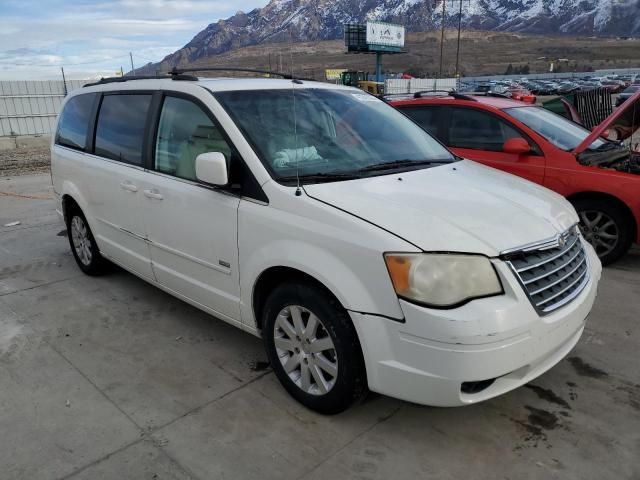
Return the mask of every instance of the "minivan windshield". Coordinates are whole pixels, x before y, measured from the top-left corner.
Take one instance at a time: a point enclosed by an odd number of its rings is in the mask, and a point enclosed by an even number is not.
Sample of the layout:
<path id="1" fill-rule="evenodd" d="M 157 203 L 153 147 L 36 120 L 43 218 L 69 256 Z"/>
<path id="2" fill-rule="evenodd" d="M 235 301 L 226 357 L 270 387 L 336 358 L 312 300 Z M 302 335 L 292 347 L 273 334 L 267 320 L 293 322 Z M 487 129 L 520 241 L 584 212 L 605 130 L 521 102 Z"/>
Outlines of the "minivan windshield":
<path id="1" fill-rule="evenodd" d="M 398 111 L 370 94 L 349 89 L 305 88 L 296 87 L 294 95 L 293 89 L 280 89 L 216 92 L 215 96 L 241 129 L 275 179 L 284 181 L 296 179 L 315 181 L 332 181 L 420 168 L 454 161 L 452 154 L 431 136 Z"/>
<path id="2" fill-rule="evenodd" d="M 504 112 L 518 120 L 545 138 L 554 145 L 559 148 L 567 151 L 571 151 L 580 145 L 591 132 L 579 125 L 561 116 L 541 107 L 513 107 L 504 109 Z M 597 139 L 591 144 L 590 149 L 597 150 L 607 143 L 603 140 Z"/>

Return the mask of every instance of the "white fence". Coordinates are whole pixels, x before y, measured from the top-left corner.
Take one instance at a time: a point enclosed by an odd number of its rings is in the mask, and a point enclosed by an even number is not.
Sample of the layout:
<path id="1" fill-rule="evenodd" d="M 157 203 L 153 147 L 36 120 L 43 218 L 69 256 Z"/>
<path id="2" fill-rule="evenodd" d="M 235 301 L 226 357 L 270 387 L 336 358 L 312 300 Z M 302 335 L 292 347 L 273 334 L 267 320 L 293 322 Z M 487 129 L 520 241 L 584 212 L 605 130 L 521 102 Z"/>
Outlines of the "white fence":
<path id="1" fill-rule="evenodd" d="M 421 91 L 430 91 L 437 90 L 448 91 L 456 89 L 457 85 L 457 78 L 427 79 L 412 78 L 410 79 L 387 79 L 385 82 L 385 94 L 394 94 L 415 93 Z"/>
<path id="2" fill-rule="evenodd" d="M 0 136 L 51 134 L 55 126 L 55 122 L 65 95 L 65 84 L 61 81 L 0 81 Z M 87 81 L 79 80 L 66 81 L 66 88 L 67 92 L 81 87 Z"/>

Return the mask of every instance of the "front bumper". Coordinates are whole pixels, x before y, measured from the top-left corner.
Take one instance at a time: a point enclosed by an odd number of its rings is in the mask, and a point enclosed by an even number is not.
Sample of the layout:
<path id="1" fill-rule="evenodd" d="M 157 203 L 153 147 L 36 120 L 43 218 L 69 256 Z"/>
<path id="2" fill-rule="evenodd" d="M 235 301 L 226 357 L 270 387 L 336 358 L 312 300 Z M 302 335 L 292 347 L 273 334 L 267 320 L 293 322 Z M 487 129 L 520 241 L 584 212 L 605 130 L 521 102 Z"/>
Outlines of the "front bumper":
<path id="1" fill-rule="evenodd" d="M 416 403 L 438 406 L 458 406 L 485 400 L 507 392 L 534 379 L 552 367 L 568 354 L 578 341 L 583 331 L 586 318 L 594 302 L 601 273 L 601 264 L 591 246 L 586 246 L 590 272 L 589 282 L 583 290 L 572 302 L 543 318 L 538 315 L 507 265 L 500 261 L 494 262 L 505 289 L 505 295 L 475 300 L 459 308 L 447 310 L 425 308 L 400 300 L 405 317 L 404 324 L 374 315 L 350 312 L 359 337 L 365 359 L 369 388 L 373 391 Z M 476 382 L 494 380 L 489 386 L 476 393 L 464 393 L 461 385 L 466 382 Z"/>

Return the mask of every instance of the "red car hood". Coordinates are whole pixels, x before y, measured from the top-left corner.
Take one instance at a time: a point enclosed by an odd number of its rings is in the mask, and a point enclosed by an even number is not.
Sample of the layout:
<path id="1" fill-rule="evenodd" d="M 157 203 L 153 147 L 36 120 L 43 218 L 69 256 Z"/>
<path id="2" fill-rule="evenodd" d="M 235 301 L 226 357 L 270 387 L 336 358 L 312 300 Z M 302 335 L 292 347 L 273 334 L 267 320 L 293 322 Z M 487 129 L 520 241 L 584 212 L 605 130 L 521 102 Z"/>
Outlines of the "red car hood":
<path id="1" fill-rule="evenodd" d="M 594 128 L 590 135 L 585 138 L 573 151 L 576 155 L 581 153 L 588 149 L 591 144 L 597 139 L 604 135 L 607 130 L 616 132 L 616 136 L 611 140 L 624 140 L 630 137 L 632 133 L 640 127 L 640 90 L 633 95 L 608 117 L 602 122 Z"/>

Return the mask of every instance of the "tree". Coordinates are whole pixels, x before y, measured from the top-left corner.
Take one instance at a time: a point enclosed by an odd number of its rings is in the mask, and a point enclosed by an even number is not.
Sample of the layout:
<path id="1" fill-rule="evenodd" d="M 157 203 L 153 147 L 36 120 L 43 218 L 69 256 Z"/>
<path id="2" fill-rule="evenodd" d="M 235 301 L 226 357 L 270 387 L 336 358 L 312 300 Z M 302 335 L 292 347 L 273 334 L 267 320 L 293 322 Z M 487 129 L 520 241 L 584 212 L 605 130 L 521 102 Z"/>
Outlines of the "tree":
<path id="1" fill-rule="evenodd" d="M 510 75 L 514 73 L 514 70 L 512 64 L 510 63 L 507 68 L 505 72 L 505 75 Z"/>

